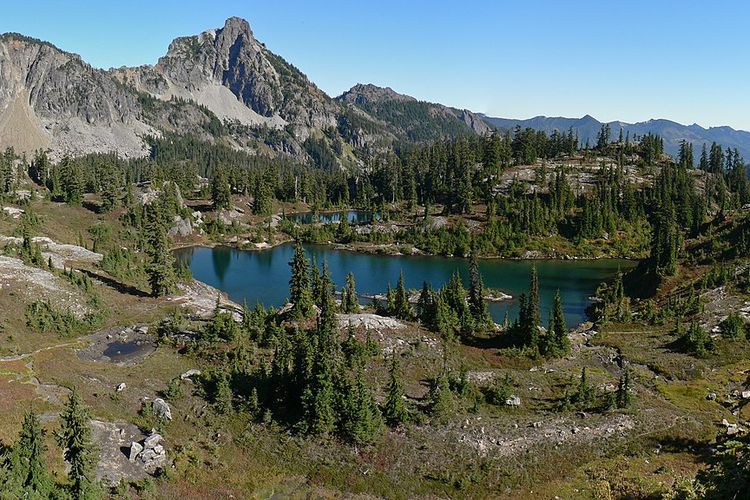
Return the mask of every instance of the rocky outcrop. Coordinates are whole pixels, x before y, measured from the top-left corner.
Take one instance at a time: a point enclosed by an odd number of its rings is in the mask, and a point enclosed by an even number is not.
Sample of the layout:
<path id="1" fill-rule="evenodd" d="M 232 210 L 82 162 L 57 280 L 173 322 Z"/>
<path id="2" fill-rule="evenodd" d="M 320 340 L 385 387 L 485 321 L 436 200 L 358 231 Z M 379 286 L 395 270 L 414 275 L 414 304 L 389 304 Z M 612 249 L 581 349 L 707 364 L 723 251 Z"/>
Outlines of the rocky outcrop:
<path id="1" fill-rule="evenodd" d="M 115 150 L 124 156 L 141 156 L 147 152 L 140 136 L 155 132 L 143 119 L 141 107 L 135 94 L 112 79 L 106 72 L 95 69 L 81 60 L 80 56 L 62 51 L 50 44 L 16 34 L 0 35 L 0 148 L 12 146 L 21 151 L 30 152 L 38 148 L 50 148 L 55 156 L 80 154 L 86 152 L 107 152 Z"/>
<path id="2" fill-rule="evenodd" d="M 129 449 L 128 458 L 129 462 L 139 464 L 147 473 L 153 473 L 156 469 L 165 465 L 167 460 L 166 450 L 162 444 L 163 439 L 161 435 L 152 430 L 151 434 L 140 442 L 136 441 L 132 441 Z"/>

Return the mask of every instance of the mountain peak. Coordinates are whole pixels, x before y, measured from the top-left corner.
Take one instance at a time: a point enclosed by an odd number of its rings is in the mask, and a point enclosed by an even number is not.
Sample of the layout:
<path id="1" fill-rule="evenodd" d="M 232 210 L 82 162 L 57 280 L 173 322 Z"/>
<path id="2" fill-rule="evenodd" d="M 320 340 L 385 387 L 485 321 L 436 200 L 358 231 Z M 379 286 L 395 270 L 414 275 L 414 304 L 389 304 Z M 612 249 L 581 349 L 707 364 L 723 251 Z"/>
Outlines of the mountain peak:
<path id="1" fill-rule="evenodd" d="M 249 22 L 242 18 L 233 16 L 228 18 L 225 22 L 224 27 L 220 30 L 226 34 L 229 39 L 236 39 L 243 35 L 248 39 L 254 38 Z"/>
<path id="2" fill-rule="evenodd" d="M 366 84 L 358 83 L 336 99 L 344 102 L 363 105 L 364 104 L 377 103 L 385 101 L 390 101 L 413 102 L 417 100 L 410 96 L 398 93 L 389 87 L 381 87 L 370 83 Z"/>

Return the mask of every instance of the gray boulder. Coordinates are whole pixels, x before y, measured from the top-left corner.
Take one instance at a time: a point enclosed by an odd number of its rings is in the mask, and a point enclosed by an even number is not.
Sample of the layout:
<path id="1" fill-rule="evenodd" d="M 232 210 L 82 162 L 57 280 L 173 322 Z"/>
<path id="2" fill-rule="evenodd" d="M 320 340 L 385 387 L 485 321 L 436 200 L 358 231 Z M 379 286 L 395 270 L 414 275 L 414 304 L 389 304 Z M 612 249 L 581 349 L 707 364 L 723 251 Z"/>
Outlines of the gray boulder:
<path id="1" fill-rule="evenodd" d="M 139 455 L 140 455 L 143 450 L 143 447 L 140 443 L 133 441 L 130 448 L 129 457 L 128 457 L 130 462 L 134 462 Z"/>
<path id="2" fill-rule="evenodd" d="M 160 398 L 156 398 L 152 403 L 152 408 L 155 414 L 159 418 L 169 420 L 171 421 L 172 419 L 171 409 L 167 402 Z"/>

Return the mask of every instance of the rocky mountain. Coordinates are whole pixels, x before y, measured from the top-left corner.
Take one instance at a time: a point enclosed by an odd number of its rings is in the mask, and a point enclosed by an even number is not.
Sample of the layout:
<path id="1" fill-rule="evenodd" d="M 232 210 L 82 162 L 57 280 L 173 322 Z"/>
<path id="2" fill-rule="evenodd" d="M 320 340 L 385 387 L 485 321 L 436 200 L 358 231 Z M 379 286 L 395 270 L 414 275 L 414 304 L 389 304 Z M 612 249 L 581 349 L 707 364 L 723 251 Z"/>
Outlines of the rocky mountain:
<path id="1" fill-rule="evenodd" d="M 156 65 L 111 70 L 111 74 L 122 82 L 162 100 L 181 99 L 193 101 L 206 107 L 222 119 L 235 120 L 245 125 L 281 128 L 292 125 L 303 141 L 312 130 L 336 126 L 339 108 L 333 100 L 311 83 L 304 74 L 270 51 L 255 38 L 247 21 L 234 17 L 228 19 L 223 28 L 204 32 L 199 35 L 177 38 L 170 45 L 167 53 Z"/>
<path id="2" fill-rule="evenodd" d="M 621 127 L 624 135 L 629 133 L 630 137 L 641 136 L 647 133 L 659 134 L 664 140 L 666 152 L 673 155 L 678 153 L 680 141 L 685 140 L 693 144 L 696 162 L 703 144 L 710 145 L 715 142 L 725 147 L 737 148 L 745 159 L 750 159 L 750 132 L 732 129 L 731 127 L 717 127 L 705 128 L 696 124 L 690 125 L 683 125 L 669 120 L 658 119 L 635 123 L 629 123 L 618 121 L 609 122 L 613 141 L 617 138 Z M 499 118 L 483 116 L 484 121 L 494 127 L 504 130 L 511 130 L 517 126 L 524 128 L 528 127 L 550 133 L 555 130 L 565 132 L 572 128 L 577 133 L 582 144 L 588 141 L 592 145 L 596 143 L 598 134 L 603 123 L 587 115 L 581 118 L 571 118 L 539 116 L 529 119 L 523 120 Z"/>
<path id="3" fill-rule="evenodd" d="M 0 147 L 12 146 L 21 151 L 32 151 L 38 149 L 49 149 L 60 154 L 75 154 L 87 151 L 105 151 L 116 150 L 126 156 L 142 155 L 146 152 L 141 136 L 155 131 L 144 121 L 136 95 L 109 77 L 107 73 L 93 68 L 82 61 L 79 56 L 62 51 L 50 44 L 15 34 L 0 35 Z"/>
<path id="4" fill-rule="evenodd" d="M 395 135 L 405 140 L 420 142 L 437 139 L 446 136 L 453 137 L 464 134 L 475 133 L 484 134 L 492 130 L 481 116 L 470 111 L 456 109 L 439 104 L 420 101 L 413 97 L 397 93 L 389 87 L 380 87 L 370 84 L 358 84 L 337 98 L 337 101 L 355 106 L 383 123 Z"/>
<path id="5" fill-rule="evenodd" d="M 357 166 L 361 150 L 384 148 L 395 142 L 422 142 L 468 134 L 486 134 L 494 128 L 509 129 L 519 125 L 546 131 L 576 129 L 582 141 L 594 141 L 602 123 L 589 116 L 579 119 L 537 117 L 527 121 L 493 118 L 400 94 L 389 88 L 358 84 L 337 98 L 329 97 L 296 68 L 256 39 L 247 21 L 234 17 L 227 20 L 223 27 L 175 39 L 156 64 L 103 71 L 86 64 L 79 56 L 61 50 L 51 44 L 12 33 L 0 35 L 0 148 L 11 146 L 24 153 L 47 149 L 53 158 L 84 153 L 115 151 L 128 158 L 148 154 L 144 137 L 172 132 L 190 134 L 205 140 L 220 142 L 252 153 L 281 154 L 329 168 Z M 738 149 L 750 159 L 750 133 L 723 127 L 704 129 L 696 125 L 687 127 L 664 119 L 635 124 L 611 123 L 613 136 L 622 128 L 632 136 L 651 131 L 664 136 L 667 151 L 673 153 L 683 137 L 698 146 L 715 141 Z"/>

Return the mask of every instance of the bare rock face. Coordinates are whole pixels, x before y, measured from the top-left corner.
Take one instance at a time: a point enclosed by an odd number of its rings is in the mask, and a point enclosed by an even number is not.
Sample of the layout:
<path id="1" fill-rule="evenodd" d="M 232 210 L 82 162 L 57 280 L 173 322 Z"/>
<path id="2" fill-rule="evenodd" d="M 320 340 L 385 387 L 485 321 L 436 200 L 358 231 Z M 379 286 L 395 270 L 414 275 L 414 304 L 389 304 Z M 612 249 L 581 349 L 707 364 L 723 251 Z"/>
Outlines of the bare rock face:
<path id="1" fill-rule="evenodd" d="M 29 152 L 36 147 L 51 147 L 54 156 L 95 151 L 104 152 L 115 150 L 126 156 L 141 156 L 147 152 L 138 134 L 154 132 L 142 119 L 141 107 L 135 94 L 118 84 L 103 71 L 95 69 L 83 62 L 79 56 L 62 51 L 50 44 L 15 34 L 0 35 L 0 147 L 12 146 Z"/>

